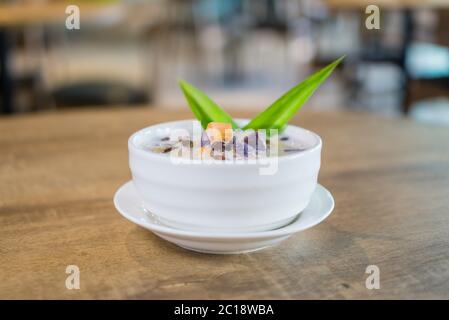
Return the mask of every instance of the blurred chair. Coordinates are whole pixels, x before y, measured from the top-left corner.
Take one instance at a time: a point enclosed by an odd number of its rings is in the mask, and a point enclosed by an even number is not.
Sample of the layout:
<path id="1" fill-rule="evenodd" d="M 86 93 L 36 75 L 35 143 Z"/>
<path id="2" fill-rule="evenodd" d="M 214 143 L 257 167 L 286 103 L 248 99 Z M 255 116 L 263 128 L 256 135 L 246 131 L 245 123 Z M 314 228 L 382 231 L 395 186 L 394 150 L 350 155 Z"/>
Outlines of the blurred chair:
<path id="1" fill-rule="evenodd" d="M 449 10 L 422 10 L 420 34 L 418 34 L 419 41 L 413 44 L 407 48 L 406 63 L 407 72 L 410 79 L 410 84 L 408 94 L 408 99 L 409 113 L 412 118 L 421 121 L 437 123 L 448 123 L 449 95 Z"/>
<path id="2" fill-rule="evenodd" d="M 147 57 L 142 35 L 138 33 L 133 34 L 129 29 L 125 20 L 126 12 L 122 12 L 117 17 L 112 15 L 107 19 L 95 21 L 88 25 L 84 24 L 83 29 L 75 33 L 64 30 L 50 29 L 47 33 L 47 48 L 46 57 L 43 63 L 43 70 L 46 86 L 50 90 L 53 101 L 56 108 L 76 106 L 115 105 L 144 104 L 151 99 L 147 85 L 150 70 L 146 70 Z"/>
<path id="3" fill-rule="evenodd" d="M 423 43 L 415 43 L 408 48 L 406 61 L 407 71 L 411 79 L 411 85 L 409 94 L 410 108 L 410 116 L 415 119 L 420 121 L 449 124 L 449 48 L 433 44 Z M 435 97 L 430 100 L 429 97 Z"/>
<path id="4" fill-rule="evenodd" d="M 424 100 L 414 103 L 410 111 L 410 117 L 417 121 L 426 123 L 435 124 L 445 125 L 449 126 L 449 98 L 435 98 L 434 99 Z"/>
<path id="5" fill-rule="evenodd" d="M 147 85 L 146 54 L 143 47 L 135 46 L 128 49 L 126 39 L 138 39 L 139 33 L 131 32 L 124 37 L 121 31 L 129 32 L 128 24 L 122 24 L 126 17 L 128 5 L 119 4 L 114 0 L 105 0 L 80 3 L 83 19 L 81 30 L 65 30 L 64 25 L 64 9 L 68 5 L 64 2 L 42 0 L 38 3 L 33 1 L 20 2 L 16 5 L 1 4 L 0 34 L 1 90 L 3 111 L 9 113 L 77 105 L 148 103 L 150 97 Z M 138 51 L 142 54 L 126 54 L 120 57 L 125 49 L 129 51 Z M 139 74 L 137 81 L 128 75 L 133 72 Z M 104 38 L 109 46 L 105 51 Z M 16 18 L 9 18 L 9 13 L 13 14 Z"/>

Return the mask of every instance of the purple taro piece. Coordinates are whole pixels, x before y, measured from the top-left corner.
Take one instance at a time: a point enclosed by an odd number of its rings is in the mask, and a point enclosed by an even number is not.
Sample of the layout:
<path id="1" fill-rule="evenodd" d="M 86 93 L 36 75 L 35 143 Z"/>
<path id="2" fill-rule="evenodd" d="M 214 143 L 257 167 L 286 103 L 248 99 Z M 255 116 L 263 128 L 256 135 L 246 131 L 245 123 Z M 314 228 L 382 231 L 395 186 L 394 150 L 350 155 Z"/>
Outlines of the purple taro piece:
<path id="1" fill-rule="evenodd" d="M 257 147 L 256 147 L 258 151 L 265 151 L 266 149 L 266 138 L 265 134 L 259 135 L 261 134 L 256 133 L 257 137 Z"/>
<path id="2" fill-rule="evenodd" d="M 244 143 L 236 142 L 235 145 L 235 153 L 237 157 L 244 157 L 245 155 L 245 145 Z"/>
<path id="3" fill-rule="evenodd" d="M 245 148 L 245 156 L 249 158 L 255 158 L 257 155 L 257 150 L 249 145 L 246 145 Z"/>
<path id="4" fill-rule="evenodd" d="M 204 131 L 203 130 L 201 137 L 201 146 L 205 146 L 210 144 L 210 141 L 208 136 L 206 132 Z"/>
<path id="5" fill-rule="evenodd" d="M 243 132 L 244 138 L 244 143 L 254 148 L 257 146 L 257 133 L 253 130 L 247 130 Z"/>
<path id="6" fill-rule="evenodd" d="M 245 143 L 241 143 L 237 142 L 235 145 L 235 152 L 238 157 L 242 157 L 246 158 L 251 157 L 256 155 L 256 149 Z"/>
<path id="7" fill-rule="evenodd" d="M 265 134 L 261 135 L 256 131 L 252 130 L 246 130 L 244 140 L 246 144 L 247 144 L 258 151 L 262 151 L 266 150 Z"/>

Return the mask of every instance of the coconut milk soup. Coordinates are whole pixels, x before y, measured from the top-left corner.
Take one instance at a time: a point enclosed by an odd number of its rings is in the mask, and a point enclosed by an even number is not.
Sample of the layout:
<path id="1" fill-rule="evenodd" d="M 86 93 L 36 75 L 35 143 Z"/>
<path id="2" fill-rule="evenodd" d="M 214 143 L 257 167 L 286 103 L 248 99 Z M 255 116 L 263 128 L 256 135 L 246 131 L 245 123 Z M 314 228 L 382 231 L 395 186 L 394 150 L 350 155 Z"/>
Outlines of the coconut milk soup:
<path id="1" fill-rule="evenodd" d="M 301 152 L 311 147 L 299 139 L 285 134 L 277 135 L 273 129 L 268 138 L 266 130 L 247 130 L 233 129 L 226 124 L 213 123 L 204 130 L 197 130 L 198 132 L 176 129 L 164 131 L 164 134 L 154 135 L 145 141 L 141 148 L 150 152 L 171 156 L 193 159 L 232 160 L 251 160 L 281 156 L 293 154 Z"/>

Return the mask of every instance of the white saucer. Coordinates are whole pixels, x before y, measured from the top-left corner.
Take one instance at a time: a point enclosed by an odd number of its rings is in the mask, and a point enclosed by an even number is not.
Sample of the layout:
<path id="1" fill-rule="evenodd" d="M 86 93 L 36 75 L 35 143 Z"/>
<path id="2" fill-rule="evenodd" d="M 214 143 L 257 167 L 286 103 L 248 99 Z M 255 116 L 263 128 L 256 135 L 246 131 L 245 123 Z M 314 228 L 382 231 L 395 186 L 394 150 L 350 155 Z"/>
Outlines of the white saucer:
<path id="1" fill-rule="evenodd" d="M 275 245 L 286 239 L 295 233 L 313 227 L 329 216 L 334 207 L 334 200 L 330 192 L 319 184 L 313 194 L 309 204 L 294 221 L 283 227 L 273 230 L 256 232 L 234 233 L 228 233 L 189 231 L 172 228 L 161 223 L 156 216 L 145 209 L 132 181 L 129 181 L 121 187 L 116 193 L 114 197 L 114 204 L 117 210 L 128 220 L 151 231 L 160 237 L 166 240 L 186 249 L 205 253 L 224 254 L 229 254 L 249 252 L 258 250 Z"/>

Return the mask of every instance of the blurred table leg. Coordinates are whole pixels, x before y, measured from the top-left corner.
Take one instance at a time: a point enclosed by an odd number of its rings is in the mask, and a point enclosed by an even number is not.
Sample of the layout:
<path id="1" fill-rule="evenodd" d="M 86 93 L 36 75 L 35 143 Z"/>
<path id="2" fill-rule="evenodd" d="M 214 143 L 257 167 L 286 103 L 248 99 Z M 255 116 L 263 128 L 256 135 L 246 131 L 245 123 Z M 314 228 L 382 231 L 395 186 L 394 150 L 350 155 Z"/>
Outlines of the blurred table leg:
<path id="1" fill-rule="evenodd" d="M 403 28 L 403 33 L 404 39 L 402 51 L 401 56 L 401 66 L 404 76 L 403 91 L 404 91 L 402 104 L 403 110 L 402 110 L 404 114 L 407 114 L 410 108 L 411 101 L 410 82 L 411 81 L 409 73 L 406 67 L 406 63 L 407 51 L 412 43 L 414 34 L 414 28 L 413 13 L 411 9 L 405 9 L 403 12 L 404 17 Z"/>
<path id="2" fill-rule="evenodd" d="M 9 44 L 7 34 L 7 30 L 4 28 L 0 28 L 0 81 L 1 99 L 2 109 L 3 113 L 13 113 L 13 90 L 12 77 L 10 73 L 9 64 Z"/>

